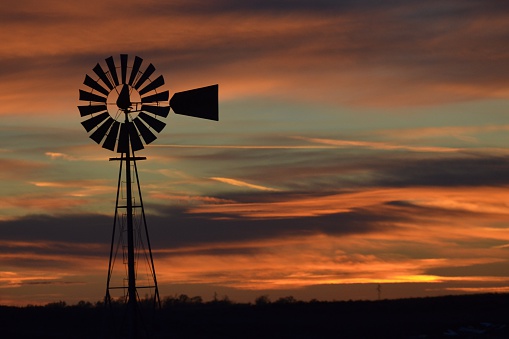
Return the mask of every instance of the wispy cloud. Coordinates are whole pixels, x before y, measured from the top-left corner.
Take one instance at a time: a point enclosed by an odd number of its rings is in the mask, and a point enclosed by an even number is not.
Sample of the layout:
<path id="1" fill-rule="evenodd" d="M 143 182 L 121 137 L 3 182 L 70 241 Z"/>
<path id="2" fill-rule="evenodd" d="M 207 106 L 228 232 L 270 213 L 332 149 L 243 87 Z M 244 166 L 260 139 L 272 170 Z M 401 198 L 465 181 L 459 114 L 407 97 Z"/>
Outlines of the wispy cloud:
<path id="1" fill-rule="evenodd" d="M 34 212 L 45 212 L 51 214 L 58 212 L 70 211 L 74 208 L 85 204 L 89 201 L 82 199 L 54 196 L 54 194 L 31 194 L 29 195 L 21 195 L 9 198 L 3 197 L 0 200 L 4 213 L 8 211 L 9 213 L 13 210 L 20 209 L 22 210 L 29 209 Z"/>
<path id="2" fill-rule="evenodd" d="M 69 161 L 76 160 L 76 158 L 67 154 L 56 152 L 46 152 L 45 154 L 53 160 L 58 159 L 71 160 Z"/>
<path id="3" fill-rule="evenodd" d="M 453 137 L 465 142 L 473 142 L 477 143 L 480 141 L 474 136 L 479 134 L 495 132 L 505 132 L 509 131 L 509 125 L 492 125 L 470 126 L 449 126 L 429 127 L 425 127 L 401 129 L 382 130 L 374 131 L 374 134 L 397 139 L 411 139 L 416 140 L 429 138 L 446 137 Z"/>
<path id="4" fill-rule="evenodd" d="M 194 149 L 192 148 L 215 149 L 254 149 L 265 150 L 276 149 L 274 150 L 283 149 L 281 150 L 288 149 L 325 149 L 336 148 L 333 146 L 328 146 L 306 145 L 162 145 L 156 144 L 158 145 L 151 145 L 148 147 L 163 148 L 187 148 Z"/>
<path id="5" fill-rule="evenodd" d="M 277 189 L 249 183 L 235 179 L 229 178 L 215 177 L 209 178 L 213 180 L 214 180 L 231 185 L 241 187 L 249 188 L 257 190 L 266 191 L 278 191 Z"/>
<path id="6" fill-rule="evenodd" d="M 500 202 L 500 198 L 505 195 L 505 188 L 466 188 L 409 187 L 405 188 L 390 188 L 368 189 L 361 191 L 349 192 L 320 196 L 310 195 L 287 199 L 283 201 L 256 202 L 195 206 L 189 212 L 196 213 L 215 213 L 247 217 L 266 218 L 304 217 L 338 213 L 351 211 L 355 209 L 394 202 L 406 202 L 421 206 L 484 213 L 490 213 L 509 214 L 509 208 Z"/>
<path id="7" fill-rule="evenodd" d="M 17 159 L 0 159 L 0 177 L 6 180 L 13 179 L 20 179 L 25 178 L 48 168 L 47 164 L 45 164 L 39 161 L 29 160 L 25 159 L 21 160 Z"/>
<path id="8" fill-rule="evenodd" d="M 462 150 L 458 148 L 443 147 L 425 146 L 417 146 L 401 145 L 383 142 L 362 141 L 344 140 L 331 139 L 298 137 L 299 139 L 315 143 L 330 145 L 346 148 L 354 148 L 354 147 L 375 149 L 380 150 L 405 150 L 415 152 L 423 152 L 446 153 L 457 152 Z"/>
<path id="9" fill-rule="evenodd" d="M 95 196 L 104 194 L 108 193 L 113 194 L 116 190 L 112 183 L 109 186 L 107 180 L 70 180 L 50 182 L 31 182 L 31 184 L 37 187 L 46 188 L 56 188 L 64 190 L 64 196 L 83 197 Z"/>
<path id="10" fill-rule="evenodd" d="M 225 199 L 215 197 L 203 196 L 178 195 L 174 194 L 175 195 L 153 192 L 150 195 L 152 198 L 160 201 L 161 200 L 173 201 L 178 205 L 184 203 L 187 205 L 208 204 L 216 204 L 233 203 L 233 200 Z"/>

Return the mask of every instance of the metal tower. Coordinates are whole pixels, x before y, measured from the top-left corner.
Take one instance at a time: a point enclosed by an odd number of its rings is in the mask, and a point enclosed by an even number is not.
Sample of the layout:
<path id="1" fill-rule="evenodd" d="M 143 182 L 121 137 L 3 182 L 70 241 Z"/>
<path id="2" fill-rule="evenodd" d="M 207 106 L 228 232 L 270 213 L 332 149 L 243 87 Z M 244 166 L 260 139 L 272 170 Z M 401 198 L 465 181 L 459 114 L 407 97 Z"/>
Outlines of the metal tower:
<path id="1" fill-rule="evenodd" d="M 124 301 L 127 306 L 127 318 L 122 326 L 129 334 L 135 334 L 127 337 L 131 338 L 142 337 L 143 329 L 146 328 L 138 302 L 140 298 L 139 289 L 150 290 L 153 307 L 160 307 L 160 299 L 148 230 L 139 180 L 136 161 L 147 159 L 143 157 L 136 157 L 129 144 L 126 153 L 122 153 L 120 157 L 110 158 L 110 161 L 120 161 L 116 200 L 115 214 L 111 241 L 105 300 L 105 304 L 112 306 L 112 291 L 121 289 Z M 115 282 L 114 278 L 115 262 L 118 258 L 121 251 L 123 263 L 127 268 L 127 275 Z M 144 280 L 140 278 L 140 268 L 143 264 L 148 271 Z M 127 120 L 129 113 L 127 109 L 125 115 Z"/>

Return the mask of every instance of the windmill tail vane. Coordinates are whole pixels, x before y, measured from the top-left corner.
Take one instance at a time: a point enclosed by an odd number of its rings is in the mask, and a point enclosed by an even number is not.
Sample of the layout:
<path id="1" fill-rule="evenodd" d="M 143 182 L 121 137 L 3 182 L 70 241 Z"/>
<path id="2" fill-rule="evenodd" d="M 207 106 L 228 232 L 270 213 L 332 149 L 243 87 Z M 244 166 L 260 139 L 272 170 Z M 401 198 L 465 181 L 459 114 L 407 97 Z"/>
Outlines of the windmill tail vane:
<path id="1" fill-rule="evenodd" d="M 157 134 L 165 128 L 166 124 L 163 119 L 168 117 L 170 110 L 177 114 L 204 119 L 218 121 L 218 84 L 175 93 L 170 99 L 169 90 L 164 90 L 165 83 L 163 75 L 155 76 L 156 69 L 151 62 L 146 67 L 143 58 L 136 56 L 131 61 L 127 54 L 120 54 L 120 64 L 110 55 L 103 64 L 97 63 L 90 77 L 87 73 L 83 83 L 87 89 L 79 89 L 79 99 L 83 103 L 77 107 L 83 120 L 81 123 L 91 139 L 104 148 L 121 154 L 121 156 L 109 159 L 120 161 L 116 203 L 111 242 L 105 301 L 111 305 L 112 291 L 122 291 L 122 297 L 127 303 L 127 324 L 120 325 L 129 338 L 137 338 L 141 332 L 140 325 L 144 322 L 139 313 L 138 289 L 150 289 L 153 293 L 154 306 L 158 305 L 160 301 L 156 275 L 143 203 L 136 161 L 147 159 L 133 154 L 157 139 Z M 115 275 L 115 264 L 120 251 L 122 253 L 123 263 L 126 269 L 120 278 Z M 146 282 L 139 281 L 140 262 L 146 262 Z"/>

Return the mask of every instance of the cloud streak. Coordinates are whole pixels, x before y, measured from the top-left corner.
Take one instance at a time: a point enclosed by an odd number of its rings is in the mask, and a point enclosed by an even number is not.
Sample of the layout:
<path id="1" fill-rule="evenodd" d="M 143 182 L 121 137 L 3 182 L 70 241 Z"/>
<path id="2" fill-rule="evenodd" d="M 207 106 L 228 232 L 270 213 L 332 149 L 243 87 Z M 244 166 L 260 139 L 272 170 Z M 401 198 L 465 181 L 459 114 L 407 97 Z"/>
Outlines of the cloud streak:
<path id="1" fill-rule="evenodd" d="M 276 189 L 259 185 L 252 184 L 242 181 L 235 179 L 229 178 L 213 177 L 210 179 L 217 181 L 231 185 L 239 187 L 243 187 L 257 190 L 266 191 L 279 191 Z"/>
<path id="2" fill-rule="evenodd" d="M 301 138 L 300 139 L 311 142 L 347 148 L 357 147 L 364 148 L 383 150 L 404 150 L 416 152 L 423 152 L 446 153 L 451 153 L 461 151 L 457 148 L 439 147 L 412 146 L 392 144 L 383 142 L 368 142 L 364 141 L 342 140 L 329 139 L 315 138 Z"/>
<path id="3" fill-rule="evenodd" d="M 509 211 L 504 204 L 499 203 L 500 199 L 505 193 L 505 188 L 498 189 L 494 188 L 461 188 L 447 189 L 412 187 L 404 188 L 378 189 L 369 189 L 364 191 L 348 192 L 323 196 L 306 196 L 270 202 L 203 205 L 192 209 L 191 213 L 216 213 L 236 215 L 244 217 L 267 218 L 296 217 L 305 217 L 346 212 L 352 211 L 359 208 L 367 208 L 374 205 L 396 202 L 407 202 L 415 205 L 465 211 L 491 213 L 507 214 Z"/>

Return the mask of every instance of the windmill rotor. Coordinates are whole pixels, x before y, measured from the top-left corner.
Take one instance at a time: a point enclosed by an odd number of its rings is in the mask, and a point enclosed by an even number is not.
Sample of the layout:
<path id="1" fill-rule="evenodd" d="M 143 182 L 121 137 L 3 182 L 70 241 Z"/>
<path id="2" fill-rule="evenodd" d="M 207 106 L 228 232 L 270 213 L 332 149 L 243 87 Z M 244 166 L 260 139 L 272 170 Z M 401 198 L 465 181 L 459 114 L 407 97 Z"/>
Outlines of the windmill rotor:
<path id="1" fill-rule="evenodd" d="M 166 124 L 161 120 L 168 116 L 171 108 L 177 114 L 211 120 L 218 121 L 218 84 L 175 93 L 169 101 L 169 90 L 160 90 L 165 84 L 164 77 L 160 75 L 152 79 L 156 70 L 152 63 L 143 69 L 143 59 L 135 55 L 131 65 L 127 54 L 120 54 L 120 66 L 116 65 L 112 56 L 105 59 L 105 68 L 98 63 L 93 69 L 95 79 L 87 74 L 83 83 L 88 90 L 79 89 L 79 99 L 88 104 L 78 106 L 81 117 L 85 118 L 82 124 L 92 140 L 106 149 L 120 153 L 128 152 L 129 145 L 120 143 L 128 141 L 133 151 L 140 150 L 157 139 L 156 134 L 161 132 Z"/>
<path id="2" fill-rule="evenodd" d="M 98 78 L 94 80 L 90 75 L 86 75 L 83 84 L 88 87 L 89 91 L 79 90 L 79 100 L 89 103 L 78 107 L 81 116 L 87 119 L 81 122 L 87 132 L 91 132 L 90 138 L 107 149 L 121 153 L 125 153 L 129 147 L 123 143 L 128 138 L 133 151 L 137 151 L 144 148 L 144 144 L 149 144 L 157 138 L 154 132 L 160 132 L 166 124 L 159 119 L 167 117 L 170 108 L 167 103 L 169 95 L 169 90 L 159 90 L 165 83 L 162 74 L 153 80 L 149 79 L 156 69 L 151 63 L 142 71 L 143 59 L 135 55 L 133 63 L 129 65 L 128 54 L 120 54 L 120 66 L 116 66 L 114 58 L 110 56 L 105 59 L 107 68 L 103 68 L 99 63 L 92 70 Z"/>

